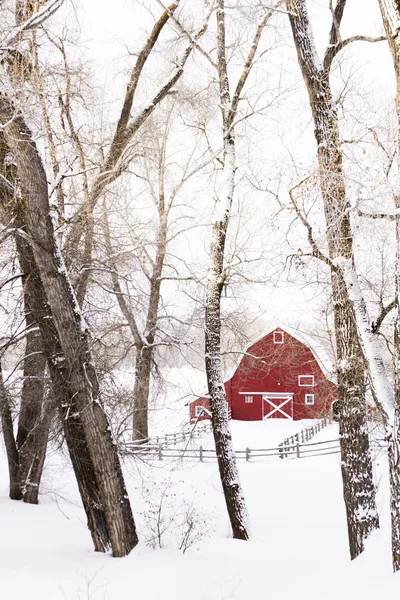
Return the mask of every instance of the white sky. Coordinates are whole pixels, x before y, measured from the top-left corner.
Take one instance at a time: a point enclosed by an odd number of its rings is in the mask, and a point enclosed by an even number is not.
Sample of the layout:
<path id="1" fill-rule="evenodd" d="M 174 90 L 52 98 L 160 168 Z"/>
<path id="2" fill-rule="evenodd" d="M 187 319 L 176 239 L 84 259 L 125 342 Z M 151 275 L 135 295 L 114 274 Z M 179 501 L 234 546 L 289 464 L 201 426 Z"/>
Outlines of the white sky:
<path id="1" fill-rule="evenodd" d="M 134 0 L 113 0 L 112 5 L 104 0 L 77 0 L 76 4 L 84 45 L 90 56 L 99 81 L 104 87 L 104 97 L 114 101 L 114 106 L 118 108 L 129 68 L 133 61 L 127 54 L 139 49 L 154 21 L 153 16 L 159 15 L 161 10 L 156 0 L 147 3 L 148 9 Z M 315 145 L 310 124 L 310 113 L 294 50 L 284 46 L 272 56 L 275 67 L 265 66 L 273 81 L 281 59 L 297 89 L 283 100 L 279 107 L 257 121 L 257 127 L 252 130 L 253 157 L 257 157 L 254 168 L 264 175 L 276 171 L 278 163 L 287 174 L 293 170 L 292 158 L 307 171 L 313 164 L 315 157 Z M 356 43 L 344 51 L 338 70 L 339 76 L 351 74 L 356 91 L 348 97 L 354 113 L 362 106 L 367 110 L 360 99 L 363 95 L 368 98 L 368 110 L 379 112 L 391 104 L 394 94 L 394 82 L 390 55 L 385 43 L 374 44 Z M 276 322 L 281 324 L 302 322 L 317 323 L 320 304 L 325 305 L 320 289 L 306 285 L 307 273 L 298 279 L 285 284 L 277 289 L 266 285 L 255 290 L 242 288 L 255 312 L 266 315 L 262 318 L 270 325 Z M 377 0 L 348 0 L 341 31 L 344 38 L 357 34 L 376 36 L 383 33 Z M 318 51 L 322 53 L 327 41 L 329 18 L 327 10 L 328 0 L 310 0 L 309 4 Z M 266 198 L 252 194 L 250 203 L 258 203 L 265 211 Z M 274 234 L 266 230 L 264 236 L 274 252 Z M 242 164 L 248 155 L 238 153 L 238 166 Z M 281 238 L 289 220 L 280 222 Z M 185 77 L 195 78 L 199 75 L 193 69 Z M 284 16 L 279 21 L 285 24 L 289 37 L 289 29 Z M 201 68 L 201 60 L 196 60 L 196 68 Z M 59 18 L 64 19 L 61 12 Z"/>

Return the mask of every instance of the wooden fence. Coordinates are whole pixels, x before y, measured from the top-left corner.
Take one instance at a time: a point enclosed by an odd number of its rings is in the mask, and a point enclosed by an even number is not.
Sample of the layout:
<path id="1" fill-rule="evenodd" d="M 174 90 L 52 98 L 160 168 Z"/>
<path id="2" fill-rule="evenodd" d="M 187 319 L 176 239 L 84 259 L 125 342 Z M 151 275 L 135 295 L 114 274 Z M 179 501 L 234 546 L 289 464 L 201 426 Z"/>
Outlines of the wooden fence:
<path id="1" fill-rule="evenodd" d="M 296 450 L 300 443 L 303 444 L 311 439 L 322 430 L 328 426 L 332 422 L 330 418 L 325 418 L 318 421 L 311 426 L 303 429 L 290 437 L 285 439 L 279 446 L 281 449 L 280 456 L 282 459 L 287 457 L 289 455 L 288 450 Z"/>
<path id="2" fill-rule="evenodd" d="M 157 446 L 162 446 L 164 447 L 176 445 L 179 443 L 184 442 L 199 437 L 212 430 L 211 421 L 204 421 L 197 423 L 189 430 L 184 430 L 180 432 L 162 435 L 149 438 L 146 444 L 137 441 L 125 442 L 119 443 L 120 451 L 124 454 L 131 452 L 138 448 Z"/>
<path id="3" fill-rule="evenodd" d="M 313 442 L 299 443 L 289 446 L 280 445 L 274 448 L 267 448 L 235 450 L 236 459 L 249 462 L 253 460 L 271 459 L 288 458 L 305 458 L 340 453 L 339 439 L 334 439 L 321 442 Z M 147 445 L 126 447 L 124 454 L 145 461 L 154 459 L 159 461 L 168 460 L 192 460 L 202 462 L 208 462 L 217 458 L 215 449 L 208 449 L 201 446 L 197 448 L 175 448 L 161 445 Z"/>

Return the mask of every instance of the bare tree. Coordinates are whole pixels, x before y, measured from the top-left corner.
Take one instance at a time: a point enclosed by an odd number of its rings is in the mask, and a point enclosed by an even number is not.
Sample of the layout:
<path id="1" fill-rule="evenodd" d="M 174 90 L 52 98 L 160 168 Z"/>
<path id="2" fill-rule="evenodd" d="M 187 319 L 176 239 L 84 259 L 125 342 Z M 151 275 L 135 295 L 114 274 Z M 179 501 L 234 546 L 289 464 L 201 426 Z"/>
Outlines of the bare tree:
<path id="1" fill-rule="evenodd" d="M 396 192 L 394 199 L 396 212 L 395 219 L 396 245 L 395 294 L 394 306 L 395 310 L 394 337 L 394 403 L 393 430 L 389 446 L 389 454 L 391 486 L 392 558 L 394 571 L 400 570 L 400 457 L 399 449 L 400 445 L 400 195 Z M 398 35 L 398 28 L 400 20 L 400 4 L 398 0 L 379 0 L 382 17 L 390 50 L 392 55 L 396 81 L 396 96 L 395 103 L 397 119 L 397 150 L 398 170 L 400 167 L 399 155 L 400 149 L 400 41 Z"/>
<path id="2" fill-rule="evenodd" d="M 332 285 L 338 370 L 338 381 L 342 478 L 344 499 L 346 507 L 350 553 L 352 560 L 364 550 L 364 542 L 372 530 L 379 526 L 366 418 L 364 357 L 360 346 L 353 309 L 343 277 L 337 271 L 332 270 Z M 353 261 L 353 243 L 345 181 L 337 111 L 329 80 L 332 63 L 335 57 L 350 41 L 341 39 L 339 30 L 347 0 L 338 0 L 334 9 L 331 4 L 332 20 L 328 46 L 322 61 L 318 57 L 308 14 L 306 0 L 286 0 L 292 32 L 299 63 L 307 90 L 314 123 L 318 155 L 319 171 L 318 175 L 324 208 L 330 260 L 342 257 Z"/>
<path id="3" fill-rule="evenodd" d="M 165 278 L 169 280 L 180 280 L 179 273 L 169 268 L 170 276 L 164 273 L 170 243 L 186 231 L 185 227 L 172 232 L 171 225 L 171 212 L 184 188 L 210 161 L 204 155 L 200 142 L 200 135 L 193 138 L 193 148 L 184 150 L 186 155 L 181 166 L 175 165 L 177 149 L 176 145 L 170 152 L 168 147 L 172 134 L 172 130 L 177 117 L 173 103 L 158 116 L 163 123 L 160 129 L 154 121 L 152 125 L 157 132 L 147 144 L 146 156 L 143 160 L 143 174 L 139 175 L 145 186 L 145 190 L 150 195 L 156 211 L 155 239 L 151 243 L 147 224 L 143 245 L 138 241 L 135 251 L 140 253 L 140 274 L 144 274 L 144 289 L 139 291 L 139 284 L 130 285 L 125 275 L 125 285 L 121 280 L 111 233 L 106 200 L 103 200 L 103 231 L 113 290 L 120 309 L 130 330 L 135 349 L 135 380 L 133 394 L 133 439 L 138 442 L 148 441 L 148 418 L 151 375 L 156 347 L 158 343 L 168 344 L 168 335 L 160 337 L 163 322 L 168 318 L 168 314 L 162 314 L 162 284 Z M 132 260 L 134 252 L 124 251 L 124 261 Z M 139 300 L 133 301 L 131 297 L 139 294 Z M 136 170 L 141 167 L 138 160 Z M 168 263 L 173 259 L 170 255 Z M 150 149 L 155 146 L 153 153 Z"/>
<path id="4" fill-rule="evenodd" d="M 222 120 L 222 144 L 223 150 L 221 179 L 222 183 L 213 219 L 212 236 L 210 248 L 210 266 L 207 280 L 205 318 L 205 361 L 212 417 L 211 417 L 221 479 L 234 537 L 240 539 L 248 539 L 249 535 L 246 508 L 233 450 L 228 415 L 228 410 L 223 379 L 221 355 L 221 296 L 226 275 L 224 268 L 225 247 L 235 184 L 235 123 L 243 90 L 255 60 L 262 33 L 274 11 L 266 9 L 259 22 L 240 77 L 231 96 L 227 60 L 226 17 L 224 0 L 217 0 L 217 63 L 219 90 L 219 104 Z"/>
<path id="5" fill-rule="evenodd" d="M 136 530 L 116 448 L 112 440 L 108 422 L 100 401 L 97 377 L 91 356 L 89 332 L 80 312 L 56 240 L 50 211 L 47 179 L 41 158 L 31 132 L 24 119 L 22 107 L 17 109 L 7 91 L 0 94 L 0 120 L 3 125 L 4 141 L 17 171 L 15 182 L 2 178 L 2 186 L 12 200 L 4 209 L 13 216 L 23 240 L 27 239 L 32 250 L 32 262 L 25 272 L 30 273 L 36 268 L 36 281 L 39 301 L 35 311 L 35 319 L 41 323 L 42 340 L 44 345 L 47 333 L 39 310 L 47 311 L 54 324 L 54 330 L 50 335 L 54 344 L 59 344 L 58 358 L 49 352 L 46 359 L 52 358 L 53 374 L 59 374 L 69 393 L 57 395 L 61 409 L 66 410 L 65 427 L 67 434 L 73 434 L 69 427 L 72 419 L 78 422 L 81 435 L 69 435 L 69 449 L 96 550 L 101 551 L 111 548 L 115 556 L 124 556 L 137 544 Z M 16 29 L 27 30 L 29 20 Z M 32 17 L 37 23 L 40 11 Z M 27 254 L 27 250 L 20 252 L 20 259 Z M 80 455 L 80 470 L 76 459 Z"/>

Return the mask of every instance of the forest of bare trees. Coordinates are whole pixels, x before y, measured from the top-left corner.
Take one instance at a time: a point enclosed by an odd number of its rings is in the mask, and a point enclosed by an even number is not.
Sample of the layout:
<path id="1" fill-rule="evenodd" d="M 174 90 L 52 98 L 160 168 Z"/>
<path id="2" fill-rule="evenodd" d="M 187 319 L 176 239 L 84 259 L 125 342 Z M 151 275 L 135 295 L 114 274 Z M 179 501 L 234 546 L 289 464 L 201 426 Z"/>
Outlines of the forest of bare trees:
<path id="1" fill-rule="evenodd" d="M 380 525 L 368 414 L 375 414 L 387 446 L 393 571 L 400 570 L 400 196 L 399 188 L 400 72 L 400 3 L 396 0 L 370 0 L 378 17 L 374 32 L 355 25 L 357 13 L 352 0 L 272 0 L 268 3 L 219 0 L 134 3 L 141 20 L 133 38 L 118 42 L 124 60 L 113 62 L 113 75 L 98 73 L 83 40 L 83 8 L 68 0 L 7 0 L 1 4 L 0 177 L 0 399 L 1 431 L 8 464 L 10 499 L 31 504 L 39 503 L 47 449 L 66 447 L 95 550 L 121 557 L 130 553 L 139 540 L 118 446 L 118 434 L 144 447 L 152 435 L 152 416 L 163 403 L 163 389 L 168 388 L 168 369 L 191 365 L 205 373 L 220 480 L 233 538 L 248 540 L 254 533 L 236 462 L 224 386 L 227 365 L 234 364 L 236 351 L 261 335 L 264 315 L 272 311 L 269 298 L 287 295 L 282 311 L 288 311 L 302 293 L 315 318 L 310 327 L 329 351 L 337 384 L 341 472 L 350 558 L 354 559 L 364 551 L 367 539 Z M 384 57 L 389 89 L 387 104 L 360 79 L 364 51 Z M 114 380 L 125 369 L 126 394 L 122 397 Z"/>

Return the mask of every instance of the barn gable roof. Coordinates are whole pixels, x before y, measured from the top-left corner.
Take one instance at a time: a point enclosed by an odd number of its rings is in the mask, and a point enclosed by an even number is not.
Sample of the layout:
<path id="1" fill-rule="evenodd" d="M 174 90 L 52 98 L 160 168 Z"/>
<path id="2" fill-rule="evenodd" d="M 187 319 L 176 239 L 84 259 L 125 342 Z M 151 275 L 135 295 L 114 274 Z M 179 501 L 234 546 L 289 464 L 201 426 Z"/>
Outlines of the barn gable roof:
<path id="1" fill-rule="evenodd" d="M 228 377 L 224 378 L 224 383 L 230 381 L 236 372 L 245 354 L 249 352 L 250 349 L 275 331 L 283 331 L 307 347 L 312 353 L 323 374 L 324 374 L 327 379 L 335 383 L 332 371 L 332 361 L 330 361 L 321 345 L 316 343 L 315 339 L 299 331 L 286 326 L 284 327 L 275 327 L 270 329 L 262 336 L 255 341 L 251 342 L 244 351 L 240 353 L 240 359 L 231 371 Z M 207 390 L 206 392 L 195 397 L 187 402 L 188 405 L 200 398 L 205 398 L 209 397 Z"/>

